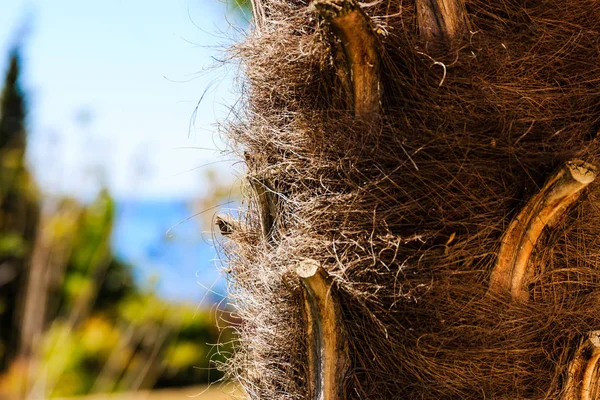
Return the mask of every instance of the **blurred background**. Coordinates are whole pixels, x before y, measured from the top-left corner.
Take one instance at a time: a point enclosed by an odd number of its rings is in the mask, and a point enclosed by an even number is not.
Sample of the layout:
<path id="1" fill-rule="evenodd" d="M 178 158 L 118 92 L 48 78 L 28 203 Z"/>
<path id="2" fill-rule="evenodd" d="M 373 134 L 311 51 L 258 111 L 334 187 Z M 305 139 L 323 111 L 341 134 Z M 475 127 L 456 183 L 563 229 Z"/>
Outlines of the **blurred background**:
<path id="1" fill-rule="evenodd" d="M 0 399 L 37 399 L 70 397 L 114 393 L 131 398 L 180 398 L 191 395 L 198 399 L 230 398 L 228 385 L 205 390 L 207 384 L 221 381 L 222 375 L 216 368 L 230 353 L 233 334 L 229 327 L 237 322 L 226 301 L 226 282 L 220 273 L 219 237 L 212 225 L 215 214 L 233 212 L 238 207 L 240 171 L 221 136 L 219 124 L 225 122 L 240 93 L 236 93 L 237 66 L 226 62 L 226 48 L 244 36 L 250 10 L 245 0 L 222 2 L 215 0 L 106 0 L 99 2 L 68 0 L 0 0 Z"/>

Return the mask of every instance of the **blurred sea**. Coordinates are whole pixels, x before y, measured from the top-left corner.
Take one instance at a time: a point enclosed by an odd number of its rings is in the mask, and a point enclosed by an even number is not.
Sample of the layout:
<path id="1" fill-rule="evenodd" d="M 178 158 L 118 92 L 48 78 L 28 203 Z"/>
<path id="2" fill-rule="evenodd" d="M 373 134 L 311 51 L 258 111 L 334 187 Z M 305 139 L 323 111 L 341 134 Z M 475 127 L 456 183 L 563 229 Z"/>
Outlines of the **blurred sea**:
<path id="1" fill-rule="evenodd" d="M 225 295 L 226 284 L 219 271 L 220 263 L 213 241 L 213 234 L 202 227 L 202 218 L 196 216 L 190 202 L 186 200 L 122 200 L 116 199 L 116 216 L 113 229 L 112 246 L 117 257 L 133 266 L 134 277 L 142 285 L 154 285 L 159 295 L 169 300 L 190 301 L 202 306 L 208 307 L 222 299 Z"/>

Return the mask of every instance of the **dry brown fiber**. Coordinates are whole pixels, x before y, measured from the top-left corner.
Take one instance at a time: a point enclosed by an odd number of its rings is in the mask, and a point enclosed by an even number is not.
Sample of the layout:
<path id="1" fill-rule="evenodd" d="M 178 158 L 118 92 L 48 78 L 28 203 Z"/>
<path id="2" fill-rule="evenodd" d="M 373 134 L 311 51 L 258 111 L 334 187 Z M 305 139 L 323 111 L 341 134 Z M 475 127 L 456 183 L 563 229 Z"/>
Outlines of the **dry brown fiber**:
<path id="1" fill-rule="evenodd" d="M 600 189 L 594 182 L 552 228 L 544 231 L 530 260 L 534 273 L 527 281 L 528 303 L 486 293 L 503 234 L 513 218 L 556 169 L 572 158 L 598 165 L 600 117 L 600 3 L 596 0 L 466 0 L 469 26 L 465 36 L 447 46 L 433 46 L 420 39 L 414 1 L 382 0 L 361 4 L 381 45 L 382 113 L 368 120 L 354 115 L 346 87 L 339 73 L 340 44 L 327 23 L 307 1 L 256 0 L 253 31 L 231 53 L 242 64 L 244 99 L 228 135 L 248 167 L 248 201 L 239 226 L 224 244 L 229 258 L 231 297 L 242 319 L 236 352 L 227 365 L 229 375 L 240 383 L 252 399 L 309 399 L 306 333 L 303 314 L 302 287 L 293 269 L 299 259 L 316 259 L 330 275 L 341 304 L 351 363 L 344 381 L 345 399 L 562 399 L 570 360 L 586 332 L 600 329 Z M 255 188 L 265 185 L 276 200 L 274 231 L 265 238 Z"/>

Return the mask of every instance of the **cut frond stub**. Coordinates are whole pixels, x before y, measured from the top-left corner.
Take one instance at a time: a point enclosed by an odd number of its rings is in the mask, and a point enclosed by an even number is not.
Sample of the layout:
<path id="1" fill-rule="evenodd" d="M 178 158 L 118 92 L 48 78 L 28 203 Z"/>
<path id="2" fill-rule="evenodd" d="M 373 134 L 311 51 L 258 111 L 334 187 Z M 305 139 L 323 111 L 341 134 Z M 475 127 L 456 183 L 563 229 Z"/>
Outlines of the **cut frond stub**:
<path id="1" fill-rule="evenodd" d="M 529 270 L 529 259 L 539 237 L 545 227 L 554 222 L 563 214 L 565 210 L 577 200 L 583 189 L 596 179 L 597 171 L 595 166 L 580 160 L 573 160 L 568 162 L 553 175 L 538 193 L 531 198 L 510 224 L 503 237 L 496 264 L 490 279 L 490 291 L 498 294 L 509 293 L 513 300 L 527 301 L 529 296 L 525 286 L 527 280 L 534 272 Z"/>
<path id="2" fill-rule="evenodd" d="M 266 179 L 260 178 L 250 177 L 249 180 L 250 185 L 256 196 L 256 202 L 257 200 L 259 210 L 263 236 L 266 240 L 271 240 L 277 219 L 277 196 Z"/>
<path id="3" fill-rule="evenodd" d="M 369 18 L 361 10 L 357 2 L 350 0 L 319 0 L 313 2 L 313 6 L 324 19 L 329 22 L 335 35 L 340 39 L 344 50 L 353 88 L 354 111 L 357 116 L 368 117 L 379 113 L 381 108 L 380 55 L 382 49 L 376 36 L 373 31 Z"/>
<path id="4" fill-rule="evenodd" d="M 566 400 L 590 400 L 597 399 L 600 392 L 598 389 L 599 379 L 599 367 L 598 362 L 600 359 L 600 331 L 594 331 L 589 333 L 579 346 L 570 365 L 563 398 Z"/>
<path id="5" fill-rule="evenodd" d="M 421 37 L 426 41 L 441 42 L 450 42 L 458 38 L 465 36 L 467 32 L 467 14 L 463 0 L 417 0 L 417 18 Z"/>
<path id="6" fill-rule="evenodd" d="M 239 229 L 239 221 L 236 220 L 226 215 L 217 215 L 215 221 L 215 223 L 219 229 L 220 233 L 224 236 L 228 236 L 232 234 Z"/>
<path id="7" fill-rule="evenodd" d="M 310 399 L 319 400 L 340 400 L 345 398 L 343 394 L 343 383 L 349 364 L 348 349 L 342 324 L 341 311 L 331 283 L 324 270 L 316 260 L 302 260 L 296 266 L 296 272 L 302 283 L 304 290 L 304 296 L 309 363 L 309 375 Z"/>

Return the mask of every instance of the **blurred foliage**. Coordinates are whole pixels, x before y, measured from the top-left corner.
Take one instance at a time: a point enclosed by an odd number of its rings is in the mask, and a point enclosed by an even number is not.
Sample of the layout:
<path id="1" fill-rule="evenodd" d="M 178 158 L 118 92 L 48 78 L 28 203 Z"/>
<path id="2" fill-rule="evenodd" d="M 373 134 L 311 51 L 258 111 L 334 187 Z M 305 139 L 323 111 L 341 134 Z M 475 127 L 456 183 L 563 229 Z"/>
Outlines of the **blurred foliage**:
<path id="1" fill-rule="evenodd" d="M 41 354 L 46 373 L 44 378 L 47 386 L 53 389 L 48 391 L 48 396 L 69 396 L 94 392 L 130 391 L 150 387 L 168 387 L 209 382 L 210 354 L 213 350 L 204 343 L 217 341 L 219 336 L 214 313 L 206 311 L 196 311 L 192 305 L 175 304 L 162 301 L 149 293 L 135 293 L 120 303 L 119 315 L 116 319 L 100 312 L 91 315 L 81 324 L 74 328 L 63 320 L 56 320 L 44 337 Z M 212 375 L 212 381 L 221 375 Z"/>
<path id="2" fill-rule="evenodd" d="M 232 7 L 237 10 L 240 10 L 245 14 L 251 15 L 252 11 L 252 5 L 250 0 L 232 0 L 231 3 L 231 7 Z"/>
<path id="3" fill-rule="evenodd" d="M 252 0 L 225 0 L 224 3 L 226 7 L 229 14 L 235 17 L 239 17 L 245 26 L 252 18 Z"/>
<path id="4" fill-rule="evenodd" d="M 141 287 L 135 282 L 131 266 L 119 261 L 112 252 L 110 243 L 116 204 L 105 189 L 88 205 L 69 198 L 58 199 L 45 197 L 37 191 L 24 160 L 26 149 L 26 106 L 24 93 L 19 84 L 20 60 L 17 49 L 12 53 L 0 104 L 0 398 L 22 398 L 27 395 L 39 398 L 206 383 L 221 378 L 210 361 L 221 362 L 227 349 L 213 344 L 230 342 L 228 331 L 218 329 L 216 312 L 198 309 L 195 305 L 169 302 L 156 296 L 152 286 Z"/>

